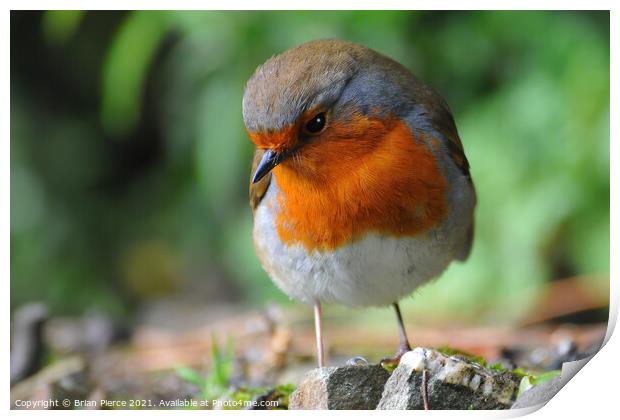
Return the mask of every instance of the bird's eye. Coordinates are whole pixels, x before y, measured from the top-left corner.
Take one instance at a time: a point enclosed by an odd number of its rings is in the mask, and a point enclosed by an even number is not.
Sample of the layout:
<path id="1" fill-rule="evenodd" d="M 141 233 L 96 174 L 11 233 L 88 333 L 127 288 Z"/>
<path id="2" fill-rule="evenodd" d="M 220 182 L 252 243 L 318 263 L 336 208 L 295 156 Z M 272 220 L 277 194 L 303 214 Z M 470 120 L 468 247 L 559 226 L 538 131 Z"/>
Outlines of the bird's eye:
<path id="1" fill-rule="evenodd" d="M 311 120 L 306 123 L 305 128 L 307 132 L 312 134 L 316 134 L 322 131 L 325 126 L 326 122 L 326 118 L 325 113 L 322 112 L 314 116 Z"/>

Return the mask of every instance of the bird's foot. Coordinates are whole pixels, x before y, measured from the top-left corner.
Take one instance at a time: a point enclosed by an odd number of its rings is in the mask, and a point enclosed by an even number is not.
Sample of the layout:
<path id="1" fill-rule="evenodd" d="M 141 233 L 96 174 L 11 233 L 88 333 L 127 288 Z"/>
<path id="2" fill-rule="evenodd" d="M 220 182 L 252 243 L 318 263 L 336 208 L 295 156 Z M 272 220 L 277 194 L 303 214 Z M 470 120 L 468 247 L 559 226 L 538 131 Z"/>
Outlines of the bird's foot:
<path id="1" fill-rule="evenodd" d="M 393 357 L 386 357 L 380 360 L 381 366 L 390 371 L 394 369 L 399 365 L 401 357 L 407 352 L 411 351 L 411 347 L 407 344 L 401 344 L 398 349 L 396 353 Z"/>

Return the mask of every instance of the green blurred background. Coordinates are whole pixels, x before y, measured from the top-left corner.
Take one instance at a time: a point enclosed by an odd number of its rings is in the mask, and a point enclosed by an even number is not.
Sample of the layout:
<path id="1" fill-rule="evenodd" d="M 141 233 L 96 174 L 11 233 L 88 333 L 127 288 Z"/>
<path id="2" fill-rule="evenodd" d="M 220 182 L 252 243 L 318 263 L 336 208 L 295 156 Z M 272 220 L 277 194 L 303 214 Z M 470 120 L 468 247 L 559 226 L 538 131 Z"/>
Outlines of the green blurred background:
<path id="1" fill-rule="evenodd" d="M 245 82 L 256 67 L 272 55 L 311 39 L 334 37 L 360 42 L 401 62 L 446 97 L 453 110 L 470 163 L 479 198 L 474 250 L 467 264 L 454 264 L 439 281 L 418 291 L 405 303 L 414 313 L 469 318 L 478 322 L 517 321 L 533 310 L 535 292 L 549 281 L 576 276 L 590 294 L 608 295 L 609 259 L 609 13 L 565 12 L 48 12 L 11 12 L 11 300 L 13 308 L 30 300 L 46 301 L 54 314 L 76 314 L 95 309 L 125 320 L 142 304 L 176 296 L 192 296 L 204 305 L 227 303 L 257 308 L 270 301 L 286 303 L 288 299 L 272 285 L 254 256 L 251 239 L 252 217 L 247 201 L 249 166 L 253 148 L 244 131 L 240 106 Z"/>

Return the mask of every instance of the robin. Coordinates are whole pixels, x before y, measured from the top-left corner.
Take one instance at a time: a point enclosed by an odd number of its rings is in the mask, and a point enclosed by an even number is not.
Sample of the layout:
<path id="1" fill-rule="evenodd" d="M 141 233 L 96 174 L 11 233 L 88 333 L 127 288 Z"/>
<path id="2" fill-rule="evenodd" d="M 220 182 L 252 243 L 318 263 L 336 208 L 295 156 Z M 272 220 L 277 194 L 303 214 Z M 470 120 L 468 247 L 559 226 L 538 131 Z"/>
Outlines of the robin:
<path id="1" fill-rule="evenodd" d="M 290 297 L 314 306 L 318 364 L 324 366 L 321 312 L 321 304 L 339 303 L 350 306 L 394 306 L 401 341 L 395 356 L 383 361 L 397 363 L 402 355 L 411 349 L 404 327 L 398 301 L 443 272 L 452 260 L 467 260 L 473 241 L 473 216 L 476 198 L 467 160 L 452 116 L 446 101 L 399 63 L 369 48 L 341 40 L 318 40 L 306 43 L 272 57 L 259 67 L 247 82 L 243 99 L 243 119 L 250 138 L 257 148 L 254 154 L 250 185 L 250 200 L 254 220 L 253 237 L 255 249 L 263 267 L 276 285 Z"/>

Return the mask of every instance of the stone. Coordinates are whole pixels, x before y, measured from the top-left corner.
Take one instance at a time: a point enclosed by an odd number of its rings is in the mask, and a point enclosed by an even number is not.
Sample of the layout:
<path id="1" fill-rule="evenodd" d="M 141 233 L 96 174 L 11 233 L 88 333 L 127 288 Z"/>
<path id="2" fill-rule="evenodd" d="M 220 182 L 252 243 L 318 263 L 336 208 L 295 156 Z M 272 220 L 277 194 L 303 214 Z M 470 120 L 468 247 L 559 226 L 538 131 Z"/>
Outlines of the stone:
<path id="1" fill-rule="evenodd" d="M 369 365 L 358 364 L 339 367 L 319 368 L 308 372 L 302 382 L 290 397 L 289 402 L 289 409 L 363 409 L 370 410 L 375 409 L 381 398 L 384 386 L 390 375 L 386 370 L 379 365 Z"/>
<path id="2" fill-rule="evenodd" d="M 11 385 L 15 384 L 35 373 L 43 366 L 45 350 L 44 336 L 43 332 L 44 326 L 48 321 L 49 317 L 47 307 L 41 303 L 29 303 L 18 308 L 14 313 L 11 331 L 12 332 L 10 358 L 10 379 Z"/>
<path id="3" fill-rule="evenodd" d="M 433 349 L 417 348 L 405 354 L 385 385 L 381 399 L 376 409 L 424 409 L 422 394 L 423 371 L 426 371 L 426 392 L 430 410 L 449 409 L 457 410 L 474 409 L 509 409 L 517 396 L 520 380 L 519 376 L 508 371 L 498 371 L 485 368 L 472 361 L 460 356 L 447 356 Z"/>

